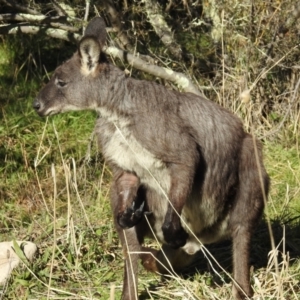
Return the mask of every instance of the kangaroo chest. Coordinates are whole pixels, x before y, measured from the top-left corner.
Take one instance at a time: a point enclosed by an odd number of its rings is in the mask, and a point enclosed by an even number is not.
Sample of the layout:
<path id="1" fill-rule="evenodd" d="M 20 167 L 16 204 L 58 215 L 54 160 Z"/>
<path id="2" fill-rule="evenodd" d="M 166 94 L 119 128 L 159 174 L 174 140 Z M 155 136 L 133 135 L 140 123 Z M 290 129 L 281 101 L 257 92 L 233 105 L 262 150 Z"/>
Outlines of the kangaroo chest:
<path id="1" fill-rule="evenodd" d="M 131 131 L 127 121 L 119 118 L 118 121 L 110 122 L 109 124 L 110 130 L 105 130 L 98 129 L 101 131 L 103 152 L 106 159 L 110 161 L 127 171 L 134 172 L 140 179 L 141 183 L 153 189 L 157 192 L 163 195 L 167 195 L 170 188 L 170 177 L 169 172 L 164 162 L 157 158 L 144 147 L 139 142 L 134 136 Z"/>

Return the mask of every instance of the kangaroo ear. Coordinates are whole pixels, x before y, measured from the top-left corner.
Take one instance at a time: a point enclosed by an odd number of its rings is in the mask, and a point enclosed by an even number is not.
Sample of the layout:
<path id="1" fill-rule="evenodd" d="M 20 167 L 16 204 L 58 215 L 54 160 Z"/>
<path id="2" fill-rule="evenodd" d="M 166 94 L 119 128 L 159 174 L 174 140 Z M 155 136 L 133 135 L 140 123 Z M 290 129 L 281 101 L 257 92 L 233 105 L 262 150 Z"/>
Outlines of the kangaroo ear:
<path id="1" fill-rule="evenodd" d="M 88 75 L 94 72 L 99 63 L 99 60 L 101 52 L 101 47 L 98 41 L 92 36 L 84 36 L 80 41 L 78 50 L 81 58 L 81 70 L 84 75 Z"/>
<path id="2" fill-rule="evenodd" d="M 107 34 L 106 32 L 105 23 L 102 17 L 96 17 L 90 21 L 85 31 L 84 36 L 85 37 L 89 36 L 93 37 L 98 40 L 99 43 L 101 48 L 101 50 L 106 41 Z"/>
<path id="3" fill-rule="evenodd" d="M 106 41 L 106 33 L 105 24 L 104 20 L 100 17 L 96 17 L 90 21 L 85 31 L 84 35 L 79 44 L 79 54 L 81 58 L 81 69 L 84 75 L 88 75 L 94 72 L 99 62 L 101 51 Z"/>

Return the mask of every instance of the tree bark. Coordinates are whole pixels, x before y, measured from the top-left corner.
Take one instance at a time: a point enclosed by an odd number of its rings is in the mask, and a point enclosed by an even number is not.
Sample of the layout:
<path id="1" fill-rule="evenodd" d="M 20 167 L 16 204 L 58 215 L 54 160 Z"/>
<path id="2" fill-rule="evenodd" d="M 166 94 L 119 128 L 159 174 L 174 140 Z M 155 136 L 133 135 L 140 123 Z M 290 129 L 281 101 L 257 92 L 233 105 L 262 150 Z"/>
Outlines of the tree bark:
<path id="1" fill-rule="evenodd" d="M 145 0 L 141 1 L 145 4 L 145 10 L 149 21 L 156 33 L 163 43 L 176 59 L 181 60 L 182 56 L 182 50 L 179 44 L 175 41 L 174 36 L 171 29 L 168 25 L 163 16 L 161 7 L 160 6 L 157 1 L 151 0 Z"/>

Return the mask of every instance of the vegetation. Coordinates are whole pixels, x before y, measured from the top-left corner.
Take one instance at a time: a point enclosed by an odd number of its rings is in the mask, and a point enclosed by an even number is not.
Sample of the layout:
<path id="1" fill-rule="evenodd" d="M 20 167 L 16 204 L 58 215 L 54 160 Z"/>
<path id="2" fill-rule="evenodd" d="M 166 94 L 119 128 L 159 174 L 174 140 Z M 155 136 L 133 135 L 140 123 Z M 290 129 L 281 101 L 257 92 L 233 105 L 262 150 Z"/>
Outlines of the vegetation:
<path id="1" fill-rule="evenodd" d="M 58 26 L 79 35 L 85 13 L 89 11 L 90 18 L 100 12 L 112 28 L 109 42 L 132 53 L 141 53 L 143 59 L 158 67 L 167 67 L 186 76 L 210 99 L 228 108 L 243 119 L 246 129 L 263 141 L 266 167 L 271 177 L 271 190 L 265 215 L 254 237 L 251 258 L 253 267 L 252 282 L 257 299 L 300 299 L 300 139 L 299 64 L 299 24 L 300 6 L 292 0 L 262 2 L 226 0 L 219 3 L 213 0 L 199 1 L 91 1 L 89 10 L 86 9 L 88 1 L 65 1 L 64 6 L 55 0 L 51 5 L 43 1 L 18 1 L 17 6 L 6 0 L 0 0 L 1 18 L 4 27 L 0 27 L 0 168 L 0 240 L 31 240 L 39 246 L 39 256 L 31 263 L 24 261 L 23 267 L 16 269 L 0 294 L 0 299 L 120 299 L 123 269 L 121 249 L 113 226 L 109 200 L 110 171 L 106 166 L 92 134 L 96 114 L 89 112 L 71 113 L 52 117 L 46 120 L 39 118 L 32 109 L 32 101 L 55 67 L 70 56 L 75 50 L 74 44 L 59 38 L 54 39 L 46 34 L 30 35 L 25 32 L 9 36 L 5 26 L 26 25 L 45 26 L 35 22 L 8 18 L 8 14 L 22 14 L 19 5 L 55 18 L 60 8 L 68 17 Z M 184 275 L 164 279 L 140 270 L 140 299 L 231 299 L 231 253 L 229 241 L 205 248 L 193 266 Z M 136 69 L 130 65 L 111 56 L 112 61 L 135 77 L 158 81 L 169 86 L 175 83 Z M 150 7 L 156 7 L 156 12 L 166 23 L 165 31 L 171 28 L 174 32 L 172 43 L 167 45 L 150 17 Z M 122 22 L 116 23 L 111 7 Z"/>

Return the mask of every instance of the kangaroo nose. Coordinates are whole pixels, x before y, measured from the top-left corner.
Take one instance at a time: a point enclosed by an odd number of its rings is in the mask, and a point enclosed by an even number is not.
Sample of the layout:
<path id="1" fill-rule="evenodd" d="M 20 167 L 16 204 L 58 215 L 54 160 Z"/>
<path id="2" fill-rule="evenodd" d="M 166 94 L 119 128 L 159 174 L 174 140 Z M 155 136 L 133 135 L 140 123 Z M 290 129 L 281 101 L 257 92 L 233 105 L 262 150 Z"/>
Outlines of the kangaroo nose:
<path id="1" fill-rule="evenodd" d="M 36 99 L 35 99 L 33 103 L 33 107 L 35 110 L 39 110 L 41 106 L 40 102 Z"/>

